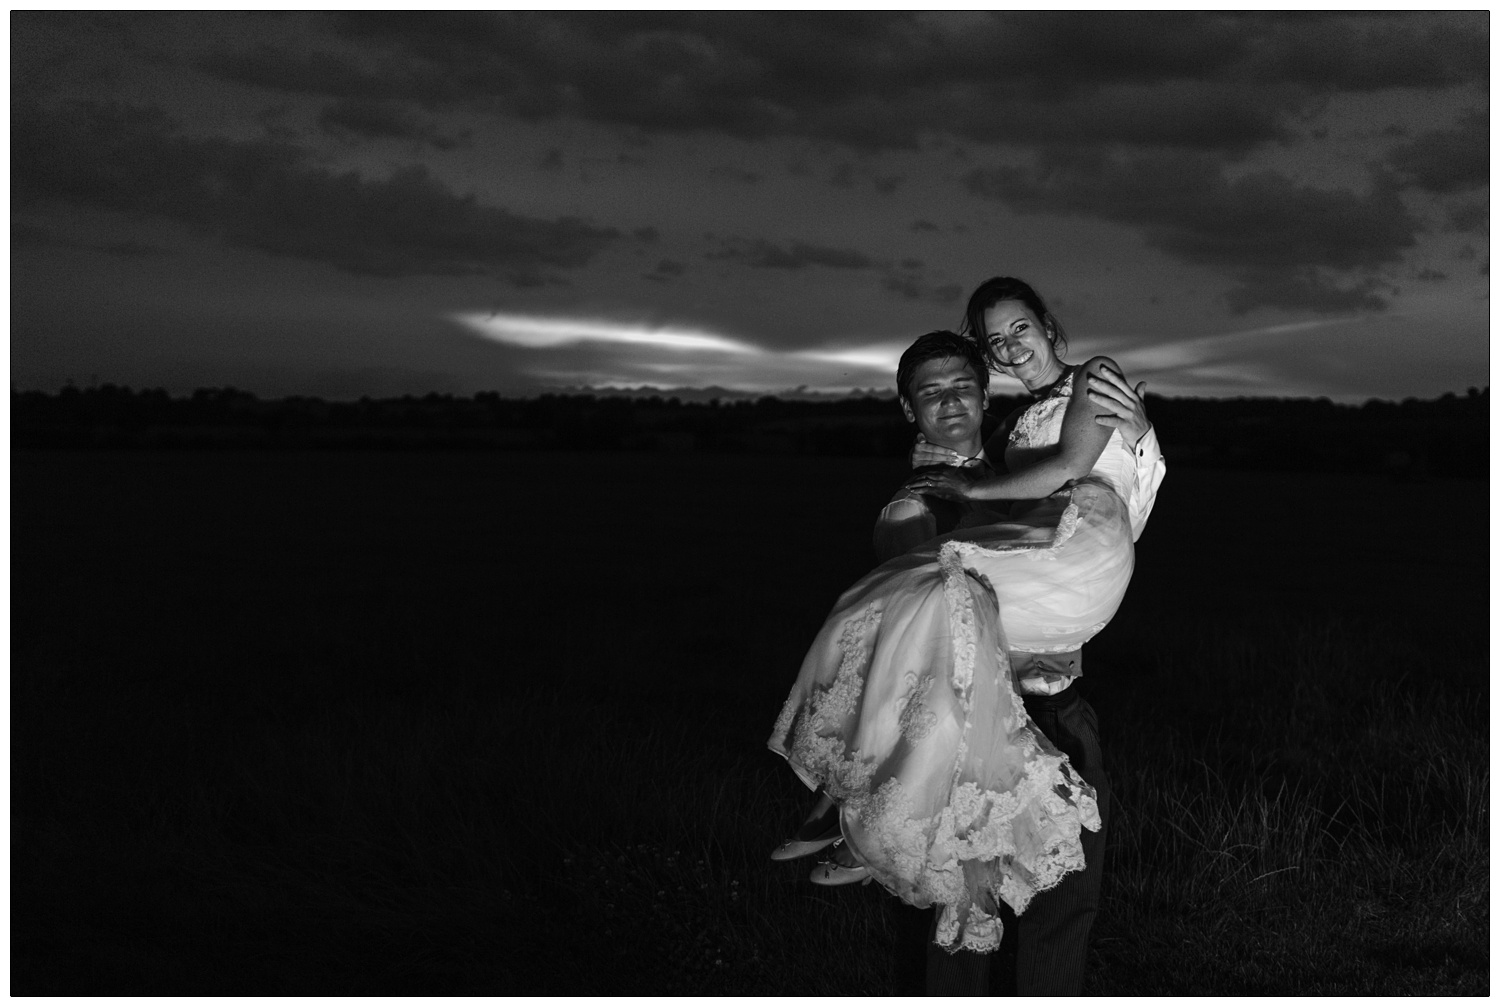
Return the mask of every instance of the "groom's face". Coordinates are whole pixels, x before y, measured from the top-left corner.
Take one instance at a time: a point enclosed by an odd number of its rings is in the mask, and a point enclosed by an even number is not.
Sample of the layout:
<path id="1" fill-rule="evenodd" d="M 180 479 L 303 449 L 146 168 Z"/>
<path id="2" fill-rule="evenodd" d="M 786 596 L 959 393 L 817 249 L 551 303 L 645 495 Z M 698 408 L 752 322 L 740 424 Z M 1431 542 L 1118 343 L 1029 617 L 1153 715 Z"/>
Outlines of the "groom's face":
<path id="1" fill-rule="evenodd" d="M 901 404 L 908 420 L 915 422 L 919 430 L 929 442 L 957 450 L 964 450 L 980 433 L 987 397 L 969 362 L 961 357 L 954 356 L 927 360 L 917 365 Z"/>

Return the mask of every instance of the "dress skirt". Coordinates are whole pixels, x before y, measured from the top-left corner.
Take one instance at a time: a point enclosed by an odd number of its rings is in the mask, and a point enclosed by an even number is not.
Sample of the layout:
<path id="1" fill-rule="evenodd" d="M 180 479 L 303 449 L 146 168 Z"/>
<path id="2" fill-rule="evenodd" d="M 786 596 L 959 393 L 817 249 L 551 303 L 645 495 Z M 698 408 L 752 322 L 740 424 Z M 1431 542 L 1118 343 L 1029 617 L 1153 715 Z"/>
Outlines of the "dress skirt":
<path id="1" fill-rule="evenodd" d="M 1032 897 L 1083 866 L 1080 830 L 1101 827 L 1093 791 L 1026 716 L 1007 655 L 1008 651 L 1059 652 L 1077 648 L 1106 625 L 1122 600 L 1133 566 L 1133 547 L 1125 504 L 1103 479 L 1084 479 L 1004 522 L 956 531 L 879 566 L 843 594 L 812 645 L 768 742 L 810 788 L 821 788 L 839 804 L 842 833 L 851 853 L 889 890 L 916 907 L 941 905 L 936 941 L 950 950 L 992 951 L 1001 940 L 997 898 L 1021 914 Z"/>

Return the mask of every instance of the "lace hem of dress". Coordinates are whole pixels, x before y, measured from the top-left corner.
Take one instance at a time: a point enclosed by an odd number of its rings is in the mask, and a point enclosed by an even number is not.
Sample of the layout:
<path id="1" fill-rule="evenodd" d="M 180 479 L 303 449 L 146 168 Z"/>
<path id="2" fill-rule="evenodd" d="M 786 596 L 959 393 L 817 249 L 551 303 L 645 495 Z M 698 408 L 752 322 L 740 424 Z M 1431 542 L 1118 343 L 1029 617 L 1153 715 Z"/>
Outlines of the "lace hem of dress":
<path id="1" fill-rule="evenodd" d="M 1047 755 L 1032 738 L 1033 757 L 1026 762 L 1024 781 L 1013 791 L 988 790 L 970 781 L 954 789 L 946 806 L 933 816 L 913 817 L 912 798 L 894 776 L 871 793 L 870 782 L 876 766 L 844 755 L 842 744 L 817 737 L 805 721 L 789 740 L 787 759 L 805 779 L 815 781 L 840 805 L 846 834 L 861 837 L 850 849 L 884 887 L 908 903 L 923 908 L 935 904 L 942 905 L 935 941 L 950 952 L 964 949 L 985 953 L 997 949 L 1003 932 L 993 900 L 1002 898 L 1018 915 L 1037 894 L 1055 887 L 1067 873 L 1085 869 L 1080 830 L 1096 831 L 1102 826 L 1093 790 L 1077 776 L 1064 756 Z M 1040 850 L 1025 849 L 1036 836 L 1044 836 Z"/>
<path id="2" fill-rule="evenodd" d="M 994 951 L 1003 935 L 995 900 L 1002 899 L 1019 914 L 1036 894 L 1055 886 L 1067 873 L 1084 868 L 1080 831 L 1102 827 L 1094 794 L 1063 755 L 1046 752 L 1029 726 L 1014 725 L 1021 765 L 1017 783 L 1009 790 L 991 790 L 966 776 L 970 701 L 976 657 L 975 602 L 959 549 L 944 548 L 940 560 L 953 650 L 952 687 L 965 715 L 947 798 L 933 815 L 917 817 L 912 796 L 894 775 L 872 789 L 879 762 L 846 752 L 844 739 L 857 708 L 881 612 L 872 604 L 844 624 L 839 643 L 842 659 L 834 681 L 797 704 L 789 700 L 778 719 L 771 747 L 782 752 L 808 786 L 819 786 L 839 804 L 848 847 L 882 885 L 905 901 L 916 906 L 941 905 L 936 941 L 947 950 Z M 910 676 L 900 718 L 903 727 L 925 736 L 929 714 L 920 707 L 930 682 Z M 997 678 L 1020 717 L 1023 708 L 1010 683 L 1009 661 L 999 652 Z"/>

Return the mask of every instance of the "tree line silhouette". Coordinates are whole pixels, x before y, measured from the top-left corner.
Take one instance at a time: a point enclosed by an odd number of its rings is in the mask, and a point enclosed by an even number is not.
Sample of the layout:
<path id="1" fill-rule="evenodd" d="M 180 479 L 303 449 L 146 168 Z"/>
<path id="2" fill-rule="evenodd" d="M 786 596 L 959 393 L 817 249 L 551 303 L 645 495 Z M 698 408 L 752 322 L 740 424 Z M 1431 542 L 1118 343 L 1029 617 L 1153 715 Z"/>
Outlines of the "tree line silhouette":
<path id="1" fill-rule="evenodd" d="M 467 397 L 438 394 L 340 402 L 302 397 L 264 399 L 234 388 L 203 388 L 183 397 L 107 384 L 90 388 L 67 387 L 56 393 L 12 391 L 12 448 L 454 449 L 614 450 L 900 457 L 910 447 L 912 432 L 892 397 L 867 396 L 817 400 L 771 397 L 686 401 L 677 397 L 548 393 L 534 398 L 507 398 L 490 391 Z M 1170 464 L 1193 467 L 1328 472 L 1386 472 L 1398 478 L 1481 477 L 1488 474 L 1488 387 L 1432 400 L 1368 401 L 1358 406 L 1304 398 L 1247 398 L 1217 399 L 1147 396 L 1147 406 Z M 1001 418 L 1025 400 L 998 395 L 992 399 L 990 413 Z"/>

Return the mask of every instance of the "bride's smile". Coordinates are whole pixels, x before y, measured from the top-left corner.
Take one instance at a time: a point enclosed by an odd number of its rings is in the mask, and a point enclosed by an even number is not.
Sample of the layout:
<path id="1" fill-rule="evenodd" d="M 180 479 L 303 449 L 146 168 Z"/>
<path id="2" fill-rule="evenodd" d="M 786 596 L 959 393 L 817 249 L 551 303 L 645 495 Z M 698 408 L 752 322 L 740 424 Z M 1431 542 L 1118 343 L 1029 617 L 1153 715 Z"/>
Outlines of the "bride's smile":
<path id="1" fill-rule="evenodd" d="M 1057 357 L 1049 331 L 1030 309 L 1020 300 L 1007 299 L 995 303 L 984 312 L 984 332 L 993 355 L 1004 371 L 1033 391 L 1048 387 L 1062 376 L 1064 369 Z"/>

